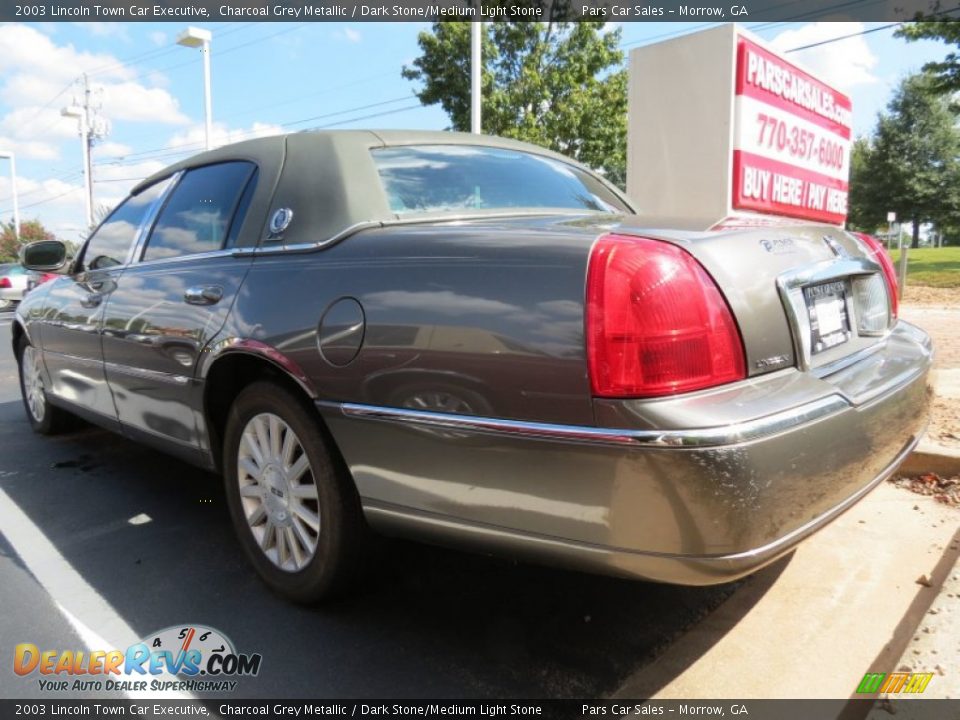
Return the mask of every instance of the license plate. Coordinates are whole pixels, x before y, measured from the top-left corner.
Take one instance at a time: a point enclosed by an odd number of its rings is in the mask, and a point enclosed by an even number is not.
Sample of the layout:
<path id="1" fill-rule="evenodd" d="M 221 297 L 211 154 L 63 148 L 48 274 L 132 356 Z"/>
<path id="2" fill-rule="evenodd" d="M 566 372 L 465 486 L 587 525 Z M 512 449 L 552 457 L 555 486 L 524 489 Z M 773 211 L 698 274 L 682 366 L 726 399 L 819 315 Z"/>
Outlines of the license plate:
<path id="1" fill-rule="evenodd" d="M 811 353 L 816 354 L 846 342 L 851 336 L 849 319 L 847 314 L 846 285 L 842 280 L 810 286 L 803 289 L 808 314 L 811 336 L 810 341 Z"/>

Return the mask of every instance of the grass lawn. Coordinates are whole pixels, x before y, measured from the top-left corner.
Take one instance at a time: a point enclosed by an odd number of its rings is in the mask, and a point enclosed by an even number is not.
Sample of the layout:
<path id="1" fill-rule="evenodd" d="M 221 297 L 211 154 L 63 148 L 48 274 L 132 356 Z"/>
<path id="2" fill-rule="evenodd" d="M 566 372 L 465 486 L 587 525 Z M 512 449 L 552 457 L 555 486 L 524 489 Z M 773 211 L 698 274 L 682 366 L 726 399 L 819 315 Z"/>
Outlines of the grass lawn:
<path id="1" fill-rule="evenodd" d="M 911 284 L 945 288 L 960 288 L 960 246 L 949 246 L 941 248 L 928 248 L 910 249 L 908 253 L 908 267 L 907 282 L 908 288 Z M 900 250 L 894 250 L 890 253 L 895 265 L 899 260 Z"/>

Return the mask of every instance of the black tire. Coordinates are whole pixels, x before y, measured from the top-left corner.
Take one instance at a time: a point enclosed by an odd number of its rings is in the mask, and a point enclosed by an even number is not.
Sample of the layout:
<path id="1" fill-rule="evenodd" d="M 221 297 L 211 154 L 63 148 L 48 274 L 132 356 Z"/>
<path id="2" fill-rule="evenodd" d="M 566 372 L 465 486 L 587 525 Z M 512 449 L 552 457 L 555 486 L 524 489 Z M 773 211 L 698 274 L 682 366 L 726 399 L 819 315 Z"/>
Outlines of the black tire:
<path id="1" fill-rule="evenodd" d="M 223 465 L 227 502 L 235 530 L 246 555 L 263 580 L 277 593 L 298 603 L 311 604 L 342 594 L 357 575 L 366 534 L 361 505 L 353 482 L 324 435 L 315 412 L 304 401 L 279 384 L 262 381 L 250 385 L 239 394 L 229 412 L 224 438 Z M 290 457 L 307 456 L 308 468 L 300 479 L 287 480 L 287 463 L 280 461 L 250 465 L 248 457 L 241 475 L 241 452 L 248 453 L 251 441 L 242 438 L 249 425 L 256 439 L 256 422 L 266 422 L 270 415 L 277 417 L 287 426 L 278 437 L 286 438 L 291 429 L 302 451 Z M 309 489 L 308 472 L 316 488 L 316 501 L 296 494 L 302 488 Z M 317 532 L 297 514 L 305 510 L 319 518 Z M 304 532 L 316 542 L 312 557 L 307 561 L 307 544 L 299 541 Z M 258 513 L 263 522 L 248 523 L 248 511 L 251 518 Z M 282 567 L 284 546 L 289 567 Z M 294 544 L 305 558 L 294 557 Z M 262 471 L 255 475 L 250 472 L 251 467 Z M 245 484 L 245 495 L 241 495 L 241 483 Z M 271 529 L 274 546 L 269 547 Z"/>
<path id="2" fill-rule="evenodd" d="M 42 399 L 42 410 L 38 413 L 35 406 L 32 410 L 28 397 L 27 382 L 25 375 L 24 356 L 28 349 L 33 353 L 37 353 L 24 334 L 20 339 L 17 349 L 17 357 L 19 381 L 22 399 L 27 417 L 32 429 L 39 434 L 46 435 L 51 435 L 59 433 L 69 428 L 72 417 L 66 411 L 51 404 L 43 384 L 42 373 L 39 377 L 40 387 L 40 395 Z"/>

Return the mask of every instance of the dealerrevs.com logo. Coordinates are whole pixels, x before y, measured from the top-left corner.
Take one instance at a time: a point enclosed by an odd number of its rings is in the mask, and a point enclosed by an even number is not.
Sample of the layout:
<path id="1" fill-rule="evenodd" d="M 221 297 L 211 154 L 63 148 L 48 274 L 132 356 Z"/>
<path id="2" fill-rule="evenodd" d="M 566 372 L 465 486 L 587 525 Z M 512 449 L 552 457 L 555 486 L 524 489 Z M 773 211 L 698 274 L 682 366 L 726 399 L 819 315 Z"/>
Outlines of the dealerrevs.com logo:
<path id="1" fill-rule="evenodd" d="M 171 626 L 152 634 L 123 650 L 42 650 L 32 643 L 17 643 L 14 652 L 14 673 L 25 678 L 36 678 L 40 690 L 46 692 L 81 691 L 96 691 L 121 693 L 150 691 L 221 692 L 236 690 L 239 677 L 258 675 L 263 657 L 259 653 L 248 654 L 238 653 L 233 644 L 224 634 L 212 628 L 199 625 Z"/>

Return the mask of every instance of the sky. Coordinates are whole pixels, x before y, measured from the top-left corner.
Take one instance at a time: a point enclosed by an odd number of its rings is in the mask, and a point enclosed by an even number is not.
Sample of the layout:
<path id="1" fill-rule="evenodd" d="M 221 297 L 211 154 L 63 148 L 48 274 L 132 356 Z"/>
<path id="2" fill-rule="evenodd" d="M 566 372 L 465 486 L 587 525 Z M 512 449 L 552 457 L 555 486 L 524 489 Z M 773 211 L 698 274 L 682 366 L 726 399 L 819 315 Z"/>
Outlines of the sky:
<path id="1" fill-rule="evenodd" d="M 174 41 L 186 23 L 0 23 L 0 151 L 15 152 L 21 220 L 37 218 L 64 240 L 78 240 L 84 233 L 85 218 L 81 147 L 76 119 L 61 116 L 61 109 L 82 99 L 78 77 L 85 72 L 110 132 L 96 143 L 93 153 L 94 207 L 107 209 L 120 201 L 137 181 L 173 162 L 203 149 L 204 129 L 202 60 L 200 51 L 179 46 Z M 422 107 L 412 93 L 417 86 L 401 77 L 401 68 L 418 56 L 417 36 L 426 23 L 214 23 L 197 25 L 213 32 L 211 61 L 214 144 L 316 127 L 361 128 L 444 129 L 450 124 L 440 106 Z M 895 38 L 890 28 L 788 54 L 790 58 L 852 96 L 856 135 L 868 134 L 901 78 L 946 55 L 946 45 L 931 41 L 911 43 Z M 745 24 L 747 28 L 782 51 L 869 30 L 884 23 L 779 23 Z M 625 23 L 620 26 L 624 50 L 710 27 L 715 23 Z M 12 219 L 12 197 L 9 162 L 0 156 L 0 220 Z"/>

